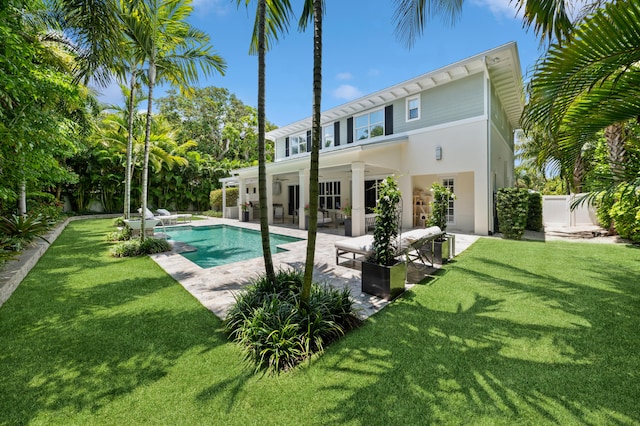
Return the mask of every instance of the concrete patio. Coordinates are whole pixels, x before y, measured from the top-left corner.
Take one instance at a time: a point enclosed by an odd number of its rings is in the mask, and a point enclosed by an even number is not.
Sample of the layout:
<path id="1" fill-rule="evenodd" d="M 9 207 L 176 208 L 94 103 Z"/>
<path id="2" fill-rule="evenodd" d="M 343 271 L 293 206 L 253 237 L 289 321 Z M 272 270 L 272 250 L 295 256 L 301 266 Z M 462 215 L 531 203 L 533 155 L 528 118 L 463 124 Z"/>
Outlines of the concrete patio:
<path id="1" fill-rule="evenodd" d="M 204 269 L 180 255 L 177 248 L 171 252 L 158 254 L 151 256 L 157 263 L 205 306 L 220 318 L 224 318 L 230 307 L 234 302 L 234 295 L 247 285 L 251 279 L 255 278 L 264 272 L 264 261 L 262 257 L 215 267 Z M 322 228 L 317 234 L 315 257 L 314 280 L 339 288 L 348 287 L 362 318 L 372 315 L 387 305 L 388 301 L 361 292 L 361 274 L 359 270 L 336 264 L 334 242 L 348 237 L 337 235 L 335 228 Z M 306 256 L 306 231 L 295 228 L 270 225 L 270 232 L 305 239 L 305 240 L 283 245 L 288 251 L 273 254 L 274 265 L 276 269 L 303 269 Z M 195 221 L 190 225 L 199 226 L 223 224 L 257 230 L 261 229 L 258 223 L 216 218 L 199 221 Z M 456 256 L 463 251 L 480 237 L 474 235 L 456 234 Z M 418 270 L 410 268 L 408 275 L 408 289 L 427 274 L 431 274 L 436 270 L 437 264 L 435 269 L 422 267 Z"/>

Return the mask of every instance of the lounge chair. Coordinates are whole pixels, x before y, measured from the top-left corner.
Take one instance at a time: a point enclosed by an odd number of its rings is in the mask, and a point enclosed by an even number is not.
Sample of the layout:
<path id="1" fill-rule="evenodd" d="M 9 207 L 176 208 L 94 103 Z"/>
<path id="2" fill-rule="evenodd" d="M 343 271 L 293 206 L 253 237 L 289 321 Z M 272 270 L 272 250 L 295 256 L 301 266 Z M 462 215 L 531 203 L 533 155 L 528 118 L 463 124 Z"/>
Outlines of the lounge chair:
<path id="1" fill-rule="evenodd" d="M 317 224 L 319 227 L 323 227 L 332 222 L 332 219 L 330 215 L 330 212 L 325 210 L 318 210 L 317 219 Z"/>
<path id="2" fill-rule="evenodd" d="M 172 214 L 168 211 L 164 209 L 157 209 L 154 218 L 160 220 L 163 225 L 168 225 L 177 224 L 177 223 L 179 216 L 176 214 Z"/>
<path id="3" fill-rule="evenodd" d="M 430 263 L 433 267 L 433 262 L 425 255 L 427 246 L 432 244 L 435 239 L 445 234 L 438 226 L 428 228 L 411 230 L 400 234 L 399 243 L 398 256 L 405 256 L 409 262 L 419 261 L 424 264 Z M 336 264 L 339 264 L 339 258 L 345 258 L 351 261 L 361 261 L 373 253 L 373 235 L 364 235 L 362 236 L 338 241 L 334 243 L 336 250 Z M 352 258 L 343 256 L 352 253 Z M 357 259 L 357 255 L 362 257 Z"/>
<path id="4" fill-rule="evenodd" d="M 369 214 L 365 214 L 365 232 L 369 232 L 367 231 L 372 230 L 375 228 L 375 219 L 376 215 L 373 213 L 367 213 Z"/>

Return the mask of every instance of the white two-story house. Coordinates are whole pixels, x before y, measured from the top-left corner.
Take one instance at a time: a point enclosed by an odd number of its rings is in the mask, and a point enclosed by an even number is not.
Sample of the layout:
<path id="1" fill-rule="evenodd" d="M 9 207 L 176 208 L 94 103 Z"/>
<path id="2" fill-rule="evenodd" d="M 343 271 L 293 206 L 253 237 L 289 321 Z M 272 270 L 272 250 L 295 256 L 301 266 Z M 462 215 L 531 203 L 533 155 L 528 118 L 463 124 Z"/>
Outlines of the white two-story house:
<path id="1" fill-rule="evenodd" d="M 524 102 L 521 68 L 516 43 L 509 43 L 322 112 L 319 205 L 337 221 L 341 220 L 340 209 L 347 205 L 352 207 L 352 236 L 366 234 L 366 216 L 376 202 L 376 182 L 391 174 L 396 178 L 403 195 L 402 222 L 403 228 L 424 226 L 430 200 L 430 187 L 434 181 L 452 188 L 457 198 L 449 203 L 448 230 L 487 235 L 494 231 L 494 193 L 498 188 L 513 186 L 514 148 L 514 130 L 518 128 Z M 298 215 L 309 202 L 309 176 L 312 121 L 310 117 L 269 132 L 266 136 L 275 143 L 275 161 L 266 165 L 269 223 L 284 221 L 305 227 L 305 215 Z M 231 177 L 222 180 L 224 188 L 230 185 L 239 185 L 239 204 L 248 201 L 257 202 L 258 167 L 234 170 Z"/>

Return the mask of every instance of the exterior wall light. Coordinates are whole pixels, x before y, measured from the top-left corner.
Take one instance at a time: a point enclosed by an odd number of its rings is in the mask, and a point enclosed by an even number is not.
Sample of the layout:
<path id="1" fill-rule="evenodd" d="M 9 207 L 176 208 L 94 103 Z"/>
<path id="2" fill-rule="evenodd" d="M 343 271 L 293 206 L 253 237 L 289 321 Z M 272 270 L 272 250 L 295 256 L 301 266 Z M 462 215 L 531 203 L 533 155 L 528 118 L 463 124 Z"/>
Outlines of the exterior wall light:
<path id="1" fill-rule="evenodd" d="M 436 149 L 436 160 L 441 160 L 442 158 L 442 150 L 441 146 L 437 146 Z"/>

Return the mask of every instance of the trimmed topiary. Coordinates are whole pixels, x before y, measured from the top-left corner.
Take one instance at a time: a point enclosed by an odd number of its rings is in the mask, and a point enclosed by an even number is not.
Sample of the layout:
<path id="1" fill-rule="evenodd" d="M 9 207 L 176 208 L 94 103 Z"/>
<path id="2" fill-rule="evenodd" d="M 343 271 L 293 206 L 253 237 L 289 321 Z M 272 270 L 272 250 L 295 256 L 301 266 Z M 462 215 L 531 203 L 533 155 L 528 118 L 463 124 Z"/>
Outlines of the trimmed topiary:
<path id="1" fill-rule="evenodd" d="M 543 219 L 542 198 L 541 194 L 537 192 L 529 192 L 528 207 L 528 214 L 526 226 L 527 230 L 535 231 L 537 232 L 541 230 L 543 226 Z"/>
<path id="2" fill-rule="evenodd" d="M 529 195 L 527 189 L 513 188 L 501 188 L 497 190 L 496 199 L 496 205 L 500 231 L 507 239 L 521 239 L 527 224 Z"/>
<path id="3" fill-rule="evenodd" d="M 217 211 L 222 211 L 222 189 L 217 189 L 210 192 L 210 205 L 212 210 Z M 231 187 L 226 189 L 226 206 L 229 207 L 236 206 L 238 198 L 238 187 Z"/>

